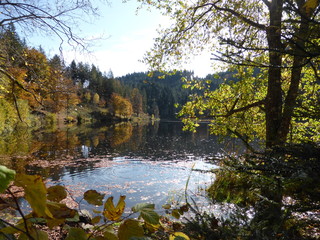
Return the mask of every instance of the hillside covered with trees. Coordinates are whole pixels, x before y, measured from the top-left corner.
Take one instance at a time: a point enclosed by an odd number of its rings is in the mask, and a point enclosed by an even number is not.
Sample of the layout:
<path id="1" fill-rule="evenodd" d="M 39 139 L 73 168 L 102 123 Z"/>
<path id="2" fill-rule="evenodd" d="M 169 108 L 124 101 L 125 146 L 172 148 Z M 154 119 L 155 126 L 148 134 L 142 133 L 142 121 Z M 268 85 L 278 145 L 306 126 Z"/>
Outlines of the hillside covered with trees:
<path id="1" fill-rule="evenodd" d="M 98 67 L 93 64 L 72 61 L 68 66 L 58 54 L 49 58 L 41 47 L 37 48 L 27 46 L 16 32 L 13 24 L 3 29 L 0 34 L 1 49 L 2 53 L 1 90 L 0 94 L 1 110 L 0 128 L 1 132 L 11 131 L 18 125 L 39 126 L 39 118 L 43 124 L 55 122 L 61 115 L 66 122 L 76 122 L 80 123 L 86 121 L 111 121 L 117 119 L 128 119 L 135 117 L 170 119 L 175 119 L 178 111 L 176 104 L 182 105 L 187 101 L 190 91 L 181 87 L 186 83 L 181 80 L 193 79 L 193 72 L 185 71 L 173 73 L 165 76 L 156 71 L 152 76 L 142 72 L 129 74 L 115 79 L 111 70 L 107 73 L 100 71 Z M 214 79 L 213 75 L 207 77 Z"/>

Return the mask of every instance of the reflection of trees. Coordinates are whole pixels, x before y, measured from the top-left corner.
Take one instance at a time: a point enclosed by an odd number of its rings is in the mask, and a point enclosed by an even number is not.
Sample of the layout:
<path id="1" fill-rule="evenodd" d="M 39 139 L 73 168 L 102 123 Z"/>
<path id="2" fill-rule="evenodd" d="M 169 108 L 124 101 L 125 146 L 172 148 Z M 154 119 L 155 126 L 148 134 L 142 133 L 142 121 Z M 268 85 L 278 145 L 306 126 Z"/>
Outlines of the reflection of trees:
<path id="1" fill-rule="evenodd" d="M 242 212 L 236 210 L 235 217 L 244 219 L 244 212 L 251 211 L 253 218 L 241 226 L 236 234 L 241 232 L 252 238 L 243 238 L 246 239 L 316 239 L 314 233 L 319 233 L 320 219 L 317 217 L 320 206 L 320 180 L 318 176 L 320 169 L 320 151 L 319 147 L 308 146 L 292 146 L 276 150 L 260 155 L 252 155 L 239 158 L 231 158 L 225 161 L 221 169 L 216 176 L 216 180 L 209 190 L 209 195 L 217 205 L 225 202 L 235 204 L 235 209 L 242 209 Z"/>
<path id="2" fill-rule="evenodd" d="M 23 130 L 18 130 L 13 133 L 15 134 L 10 134 L 2 136 L 1 135 L 0 142 L 0 155 L 15 155 L 22 154 L 24 155 L 30 153 L 31 149 L 31 142 L 32 136 L 30 132 L 25 129 Z"/>
<path id="3" fill-rule="evenodd" d="M 92 141 L 93 147 L 97 147 L 99 144 L 99 136 L 93 136 Z"/>
<path id="4" fill-rule="evenodd" d="M 130 149 L 130 150 L 134 152 L 144 148 L 145 145 L 147 141 L 147 136 L 149 135 L 150 138 L 150 129 L 154 129 L 154 126 L 148 125 L 148 122 L 143 123 L 142 121 L 141 123 L 137 123 L 133 128 L 132 136 L 134 136 L 131 140 L 127 142 L 125 147 Z"/>
<path id="5" fill-rule="evenodd" d="M 57 131 L 47 134 L 41 134 L 39 139 L 37 140 L 41 141 L 42 145 L 37 154 L 39 158 L 40 157 L 46 159 L 54 159 L 61 156 L 62 155 L 73 155 L 77 152 L 75 152 L 77 146 L 81 143 L 76 133 L 66 130 L 68 131 L 61 130 L 57 130 Z"/>
<path id="6" fill-rule="evenodd" d="M 18 128 L 9 134 L 5 135 L 1 135 L 0 140 L 0 165 L 4 165 L 10 168 L 14 169 L 18 172 L 24 172 L 24 166 L 29 160 L 33 158 L 32 154 L 38 151 L 41 146 L 41 144 L 33 139 L 33 135 L 30 129 L 24 128 Z"/>
<path id="7" fill-rule="evenodd" d="M 124 123 L 116 124 L 113 129 L 112 134 L 110 138 L 110 143 L 111 147 L 115 147 L 124 143 L 130 140 L 131 137 L 133 132 L 133 128 L 131 123 L 130 122 L 126 122 Z"/>

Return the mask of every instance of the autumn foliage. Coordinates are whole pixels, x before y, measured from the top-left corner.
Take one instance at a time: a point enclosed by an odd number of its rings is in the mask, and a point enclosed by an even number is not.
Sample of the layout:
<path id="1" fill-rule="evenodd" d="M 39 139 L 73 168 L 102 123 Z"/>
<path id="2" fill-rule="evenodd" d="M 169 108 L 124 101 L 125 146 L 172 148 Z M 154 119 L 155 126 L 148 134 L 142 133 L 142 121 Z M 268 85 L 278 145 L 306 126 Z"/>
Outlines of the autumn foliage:
<path id="1" fill-rule="evenodd" d="M 117 94 L 112 94 L 110 101 L 110 106 L 111 112 L 115 115 L 122 116 L 128 118 L 130 118 L 133 112 L 132 105 L 130 101 L 128 99 L 124 98 Z"/>
<path id="2" fill-rule="evenodd" d="M 108 112 L 115 117 L 129 119 L 134 112 L 138 115 L 143 113 L 142 98 L 138 89 L 135 89 L 131 95 L 132 88 L 124 88 L 120 81 L 106 76 L 101 73 L 97 67 L 81 63 L 77 64 L 73 61 L 69 66 L 66 66 L 62 58 L 56 55 L 49 59 L 45 54 L 41 48 L 37 49 L 26 46 L 16 33 L 14 26 L 0 29 L 0 93 L 1 105 L 5 107 L 0 118 L 0 133 L 4 131 L 10 131 L 14 126 L 20 122 L 29 122 L 34 121 L 32 113 L 49 116 L 57 113 L 68 114 L 70 110 L 80 108 L 84 105 L 88 108 L 94 109 L 101 108 L 103 112 Z M 28 106 L 22 109 L 18 105 Z M 74 115 L 72 119 L 76 119 L 78 115 Z M 134 101 L 134 110 L 131 101 Z"/>

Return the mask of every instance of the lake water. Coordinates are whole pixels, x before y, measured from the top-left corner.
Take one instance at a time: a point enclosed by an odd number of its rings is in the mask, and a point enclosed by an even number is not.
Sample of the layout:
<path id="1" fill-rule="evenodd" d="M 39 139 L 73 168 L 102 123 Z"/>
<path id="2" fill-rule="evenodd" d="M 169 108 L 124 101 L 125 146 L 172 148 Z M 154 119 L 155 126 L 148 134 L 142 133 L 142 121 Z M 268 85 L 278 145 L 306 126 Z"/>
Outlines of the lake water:
<path id="1" fill-rule="evenodd" d="M 126 195 L 126 203 L 129 209 L 133 204 L 144 202 L 155 203 L 158 210 L 162 204 L 179 202 L 184 200 L 184 194 L 187 188 L 188 195 L 199 202 L 204 195 L 204 189 L 214 181 L 214 174 L 206 171 L 217 167 L 212 159 L 229 152 L 239 152 L 243 147 L 236 139 L 219 139 L 218 137 L 209 135 L 206 123 L 202 124 L 196 133 L 182 132 L 182 122 L 156 122 L 146 124 L 123 123 L 110 126 L 102 126 L 91 128 L 74 126 L 63 130 L 58 129 L 48 132 L 20 133 L 8 140 L 2 139 L 0 152 L 1 156 L 0 163 L 21 172 L 42 175 L 48 185 L 59 184 L 66 186 L 75 200 L 80 200 L 82 195 L 86 190 L 94 189 L 109 196 L 114 196 L 116 200 L 121 195 Z"/>

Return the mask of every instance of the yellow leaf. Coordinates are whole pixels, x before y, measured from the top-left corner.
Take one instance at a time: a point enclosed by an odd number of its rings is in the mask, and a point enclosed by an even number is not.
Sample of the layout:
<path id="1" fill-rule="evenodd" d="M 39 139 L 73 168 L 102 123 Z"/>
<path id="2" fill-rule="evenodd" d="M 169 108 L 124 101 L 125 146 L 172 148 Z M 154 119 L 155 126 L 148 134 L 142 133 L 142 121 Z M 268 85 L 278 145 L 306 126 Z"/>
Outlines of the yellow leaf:
<path id="1" fill-rule="evenodd" d="M 156 232 L 157 231 L 161 228 L 163 227 L 159 224 L 156 224 L 156 225 L 148 223 L 149 222 L 144 222 L 144 227 L 150 231 L 152 233 Z"/>
<path id="2" fill-rule="evenodd" d="M 115 207 L 113 202 L 113 198 L 112 196 L 108 198 L 104 205 L 104 209 L 103 214 L 106 218 L 112 221 L 117 221 L 122 215 L 124 211 L 125 207 L 125 201 L 124 201 L 126 197 L 124 196 L 120 196 L 117 206 Z"/>
<path id="3" fill-rule="evenodd" d="M 47 191 L 45 185 L 42 180 L 41 176 L 32 175 L 20 174 L 16 176 L 15 183 L 18 186 L 23 187 L 23 188 L 25 192 L 25 199 L 28 201 L 36 216 L 41 217 L 48 217 L 52 218 L 53 217 L 50 211 L 48 210 L 47 205 Z"/>
<path id="4" fill-rule="evenodd" d="M 181 232 L 175 232 L 169 236 L 169 240 L 190 240 L 190 238 L 185 234 Z"/>

